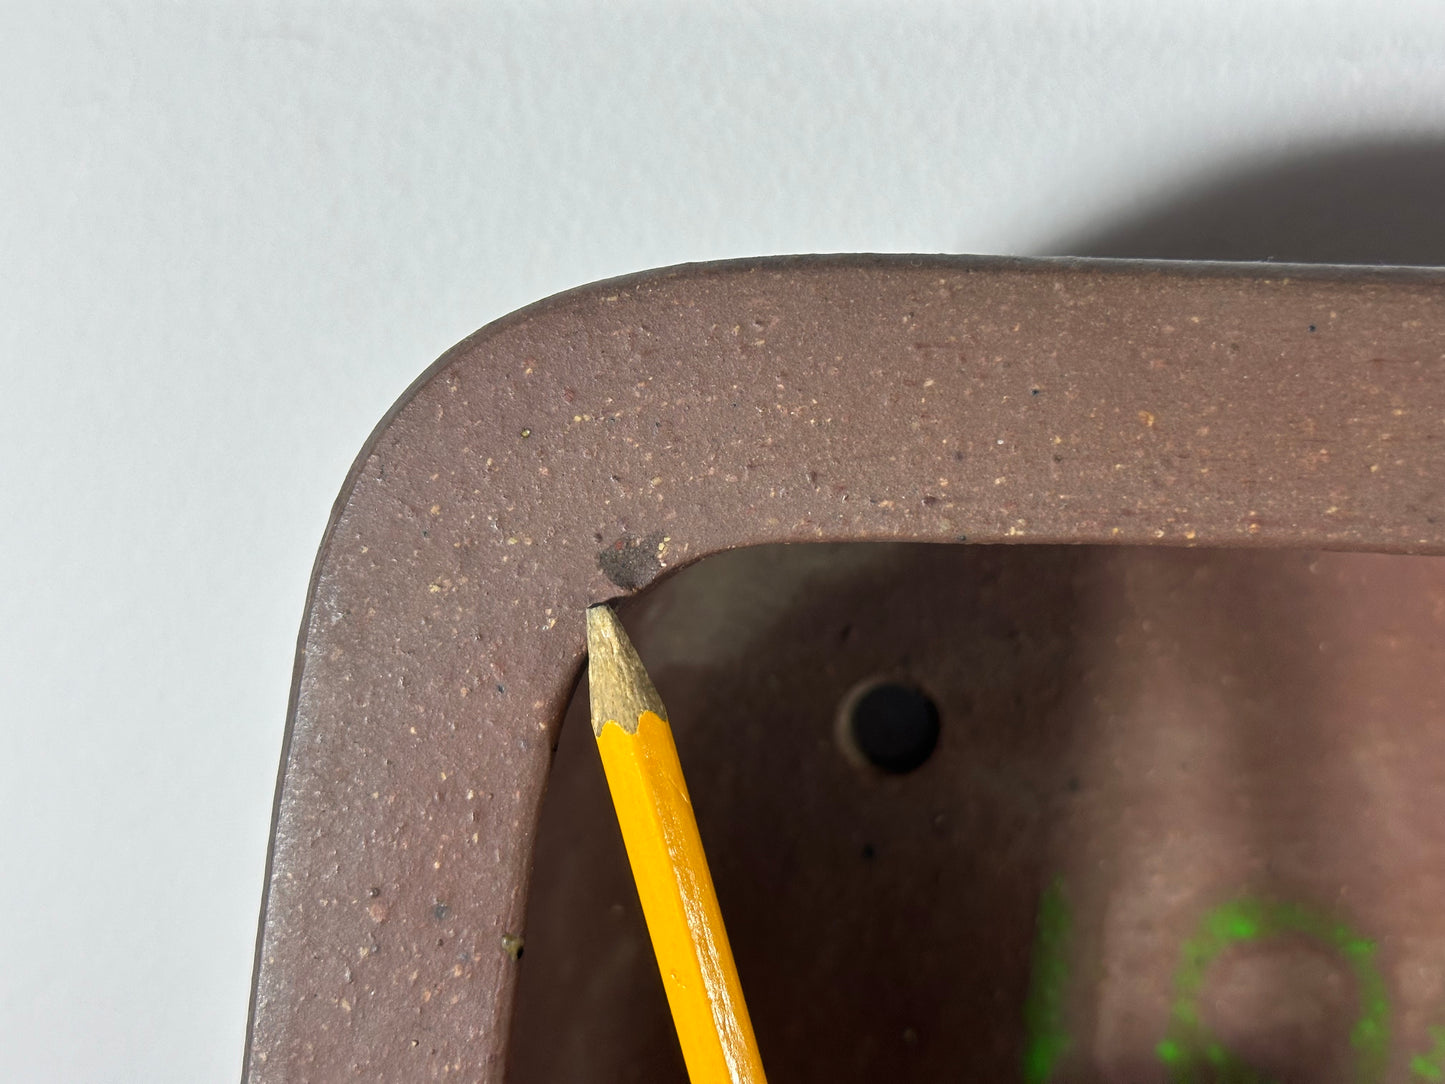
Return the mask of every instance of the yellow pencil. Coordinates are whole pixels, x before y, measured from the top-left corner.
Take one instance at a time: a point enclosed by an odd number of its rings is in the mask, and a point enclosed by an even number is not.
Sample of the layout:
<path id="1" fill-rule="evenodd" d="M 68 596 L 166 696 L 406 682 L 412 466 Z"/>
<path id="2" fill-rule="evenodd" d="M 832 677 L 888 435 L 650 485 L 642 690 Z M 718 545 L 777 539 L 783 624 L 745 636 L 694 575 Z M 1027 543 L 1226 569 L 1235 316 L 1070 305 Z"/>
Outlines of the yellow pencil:
<path id="1" fill-rule="evenodd" d="M 692 1084 L 763 1084 L 765 1079 L 753 1032 L 664 707 L 635 650 L 610 607 L 601 604 L 587 610 L 591 715 L 593 729 L 687 1068 Z"/>

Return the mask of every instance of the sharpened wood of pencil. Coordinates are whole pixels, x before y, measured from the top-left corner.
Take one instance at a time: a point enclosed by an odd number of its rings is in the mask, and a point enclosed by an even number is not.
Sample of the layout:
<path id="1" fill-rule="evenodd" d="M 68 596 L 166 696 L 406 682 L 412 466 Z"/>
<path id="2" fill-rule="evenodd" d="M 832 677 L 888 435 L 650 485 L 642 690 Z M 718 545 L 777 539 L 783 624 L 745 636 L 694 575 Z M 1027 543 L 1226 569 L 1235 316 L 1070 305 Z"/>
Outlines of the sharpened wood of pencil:
<path id="1" fill-rule="evenodd" d="M 764 1084 L 764 1072 L 665 709 L 635 650 L 610 607 L 599 605 L 587 610 L 591 715 L 593 729 L 690 1080 L 695 1084 Z"/>

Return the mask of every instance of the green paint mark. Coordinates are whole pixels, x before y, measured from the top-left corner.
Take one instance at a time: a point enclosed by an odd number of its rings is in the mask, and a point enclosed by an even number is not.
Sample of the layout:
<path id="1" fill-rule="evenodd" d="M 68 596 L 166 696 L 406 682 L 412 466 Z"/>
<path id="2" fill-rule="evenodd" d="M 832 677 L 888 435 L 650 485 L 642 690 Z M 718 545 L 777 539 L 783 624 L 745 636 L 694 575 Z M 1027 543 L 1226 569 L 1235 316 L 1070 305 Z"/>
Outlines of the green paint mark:
<path id="1" fill-rule="evenodd" d="M 1061 879 L 1055 879 L 1041 896 L 1036 919 L 1036 930 L 1029 987 L 1024 1009 L 1026 1035 L 1023 1065 L 1025 1084 L 1047 1084 L 1060 1060 L 1072 1044 L 1064 1025 L 1065 995 L 1067 986 L 1072 917 Z"/>
<path id="2" fill-rule="evenodd" d="M 1349 964 L 1357 981 L 1361 1014 L 1351 1031 L 1351 1044 L 1356 1052 L 1356 1071 L 1359 1084 L 1370 1084 L 1382 1080 L 1388 1064 L 1389 1006 L 1384 981 L 1374 961 L 1375 945 L 1324 914 L 1300 905 L 1244 899 L 1223 905 L 1206 915 L 1194 937 L 1185 943 L 1175 978 L 1176 998 L 1166 1038 L 1155 1051 L 1177 1084 L 1191 1084 L 1202 1079 L 1201 1070 L 1207 1067 L 1209 1079 L 1237 1084 L 1254 1084 L 1266 1079 L 1222 1046 L 1201 1021 L 1197 1003 L 1209 968 L 1230 945 L 1286 934 L 1303 935 L 1335 951 Z M 1412 1070 L 1419 1074 L 1416 1063 L 1440 1074 L 1442 1061 L 1432 1055 L 1414 1059 Z M 1445 1059 L 1445 1034 L 1443 1030 L 1436 1048 Z"/>
<path id="3" fill-rule="evenodd" d="M 1409 1064 L 1411 1075 L 1422 1080 L 1435 1082 L 1445 1080 L 1445 1027 L 1434 1026 L 1428 1030 L 1434 1043 L 1430 1051 L 1412 1058 Z"/>

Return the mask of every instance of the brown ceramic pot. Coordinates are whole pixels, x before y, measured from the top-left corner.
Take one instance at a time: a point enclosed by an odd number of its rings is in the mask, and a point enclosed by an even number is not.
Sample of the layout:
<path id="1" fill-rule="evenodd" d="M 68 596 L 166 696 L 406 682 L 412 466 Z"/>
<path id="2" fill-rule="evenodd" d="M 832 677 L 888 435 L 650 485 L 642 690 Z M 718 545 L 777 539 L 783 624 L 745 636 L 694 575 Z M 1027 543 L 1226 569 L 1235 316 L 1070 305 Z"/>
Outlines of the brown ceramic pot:
<path id="1" fill-rule="evenodd" d="M 268 873 L 245 1069 L 248 1080 L 680 1081 L 682 1070 L 577 689 L 586 605 L 613 596 L 670 710 L 765 1062 L 774 1081 L 1230 1079 L 1248 1068 L 1287 1080 L 1401 1080 L 1440 1066 L 1445 1035 L 1445 581 L 1445 379 L 1445 273 L 1275 266 L 816 256 L 681 267 L 594 285 L 520 311 L 465 340 L 418 380 L 367 443 L 341 493 L 317 563 L 300 644 Z M 937 712 L 937 743 L 908 771 L 881 771 L 850 735 L 860 692 L 880 683 L 920 690 Z"/>

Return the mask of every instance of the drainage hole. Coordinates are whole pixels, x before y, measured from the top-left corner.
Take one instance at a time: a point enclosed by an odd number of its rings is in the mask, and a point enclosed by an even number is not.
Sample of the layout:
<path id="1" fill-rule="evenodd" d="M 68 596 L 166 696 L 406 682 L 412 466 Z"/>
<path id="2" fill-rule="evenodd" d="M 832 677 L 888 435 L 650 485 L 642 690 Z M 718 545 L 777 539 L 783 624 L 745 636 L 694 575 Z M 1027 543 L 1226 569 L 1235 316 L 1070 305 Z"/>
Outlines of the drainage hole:
<path id="1" fill-rule="evenodd" d="M 916 687 L 898 682 L 882 682 L 871 686 L 850 698 L 845 708 L 846 734 L 858 756 L 877 769 L 894 774 L 904 774 L 915 770 L 927 761 L 935 749 L 939 734 L 939 718 L 936 706 L 929 697 Z"/>

